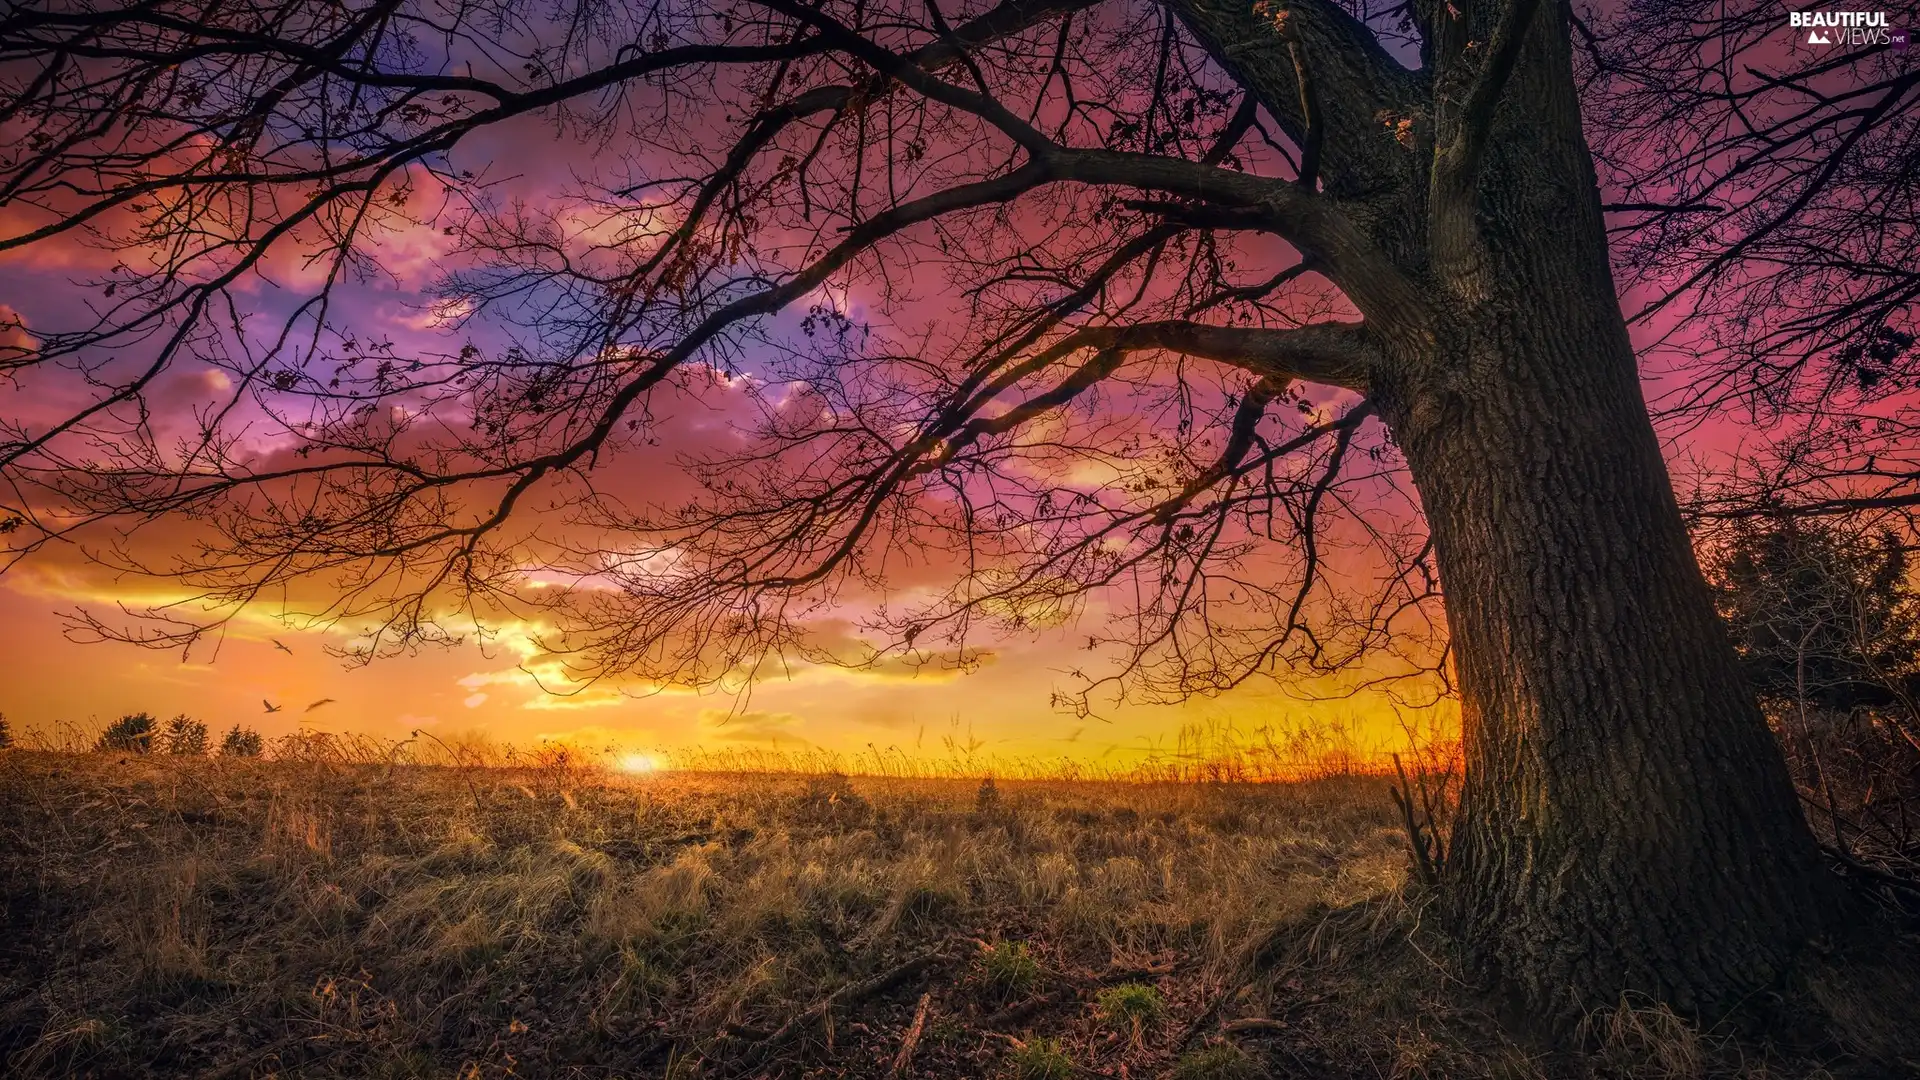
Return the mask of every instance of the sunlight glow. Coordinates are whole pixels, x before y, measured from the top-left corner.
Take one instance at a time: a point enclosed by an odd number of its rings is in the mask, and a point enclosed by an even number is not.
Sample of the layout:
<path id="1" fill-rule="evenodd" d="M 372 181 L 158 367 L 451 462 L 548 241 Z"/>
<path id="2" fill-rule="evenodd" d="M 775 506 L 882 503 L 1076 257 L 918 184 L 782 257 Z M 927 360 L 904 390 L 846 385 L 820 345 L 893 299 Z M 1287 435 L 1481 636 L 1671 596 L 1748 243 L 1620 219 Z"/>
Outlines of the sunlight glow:
<path id="1" fill-rule="evenodd" d="M 617 766 L 620 771 L 632 774 L 648 774 L 659 770 L 658 762 L 651 756 L 643 753 L 630 753 L 621 756 L 618 760 Z"/>

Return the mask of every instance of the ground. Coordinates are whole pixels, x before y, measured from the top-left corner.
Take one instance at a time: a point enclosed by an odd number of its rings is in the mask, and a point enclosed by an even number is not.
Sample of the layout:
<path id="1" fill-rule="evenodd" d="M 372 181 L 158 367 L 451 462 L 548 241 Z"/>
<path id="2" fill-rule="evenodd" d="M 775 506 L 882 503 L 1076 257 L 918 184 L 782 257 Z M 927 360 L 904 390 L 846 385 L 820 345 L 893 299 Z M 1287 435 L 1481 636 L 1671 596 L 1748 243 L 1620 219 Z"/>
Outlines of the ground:
<path id="1" fill-rule="evenodd" d="M 629 776 L 573 767 L 488 769 L 12 751 L 0 753 L 0 1070 L 12 1076 L 826 1078 L 1319 1077 L 1820 1076 L 1736 1050 L 1659 1010 L 1626 1008 L 1596 1020 L 1593 1055 L 1574 1064 L 1515 1043 L 1459 981 L 1406 882 L 1407 845 L 1384 779 L 1352 774 L 1284 784 L 1134 784 L 688 774 Z"/>

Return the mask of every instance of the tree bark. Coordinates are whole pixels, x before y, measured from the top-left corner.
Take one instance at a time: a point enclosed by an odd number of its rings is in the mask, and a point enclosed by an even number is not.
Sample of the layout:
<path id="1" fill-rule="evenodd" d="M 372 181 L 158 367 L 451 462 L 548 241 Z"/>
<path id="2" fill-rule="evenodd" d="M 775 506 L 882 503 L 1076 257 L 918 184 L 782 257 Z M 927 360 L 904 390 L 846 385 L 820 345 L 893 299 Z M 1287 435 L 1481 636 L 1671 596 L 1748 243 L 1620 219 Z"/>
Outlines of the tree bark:
<path id="1" fill-rule="evenodd" d="M 1464 207 L 1432 207 L 1429 275 L 1446 300 L 1433 344 L 1400 360 L 1375 394 L 1407 458 L 1435 539 L 1462 702 L 1467 770 L 1445 875 L 1454 924 L 1478 975 L 1515 991 L 1537 1017 L 1562 1025 L 1638 991 L 1709 1022 L 1792 975 L 1804 948 L 1827 929 L 1837 898 L 1774 740 L 1740 671 L 1696 563 L 1638 382 L 1636 361 L 1612 283 L 1599 196 L 1574 97 L 1563 24 L 1543 17 L 1531 52 L 1513 78 L 1497 135 Z"/>
<path id="2" fill-rule="evenodd" d="M 1463 709 L 1467 777 L 1446 870 L 1460 934 L 1483 973 L 1515 986 L 1534 1007 L 1566 1016 L 1616 1002 L 1622 990 L 1640 990 L 1696 1016 L 1713 1016 L 1739 998 L 1780 982 L 1804 944 L 1820 932 L 1828 885 L 1779 751 L 1743 679 L 1698 570 L 1625 349 L 1552 305 L 1503 324 L 1475 346 L 1475 382 L 1400 415 L 1395 426 L 1425 504 L 1439 559 Z"/>

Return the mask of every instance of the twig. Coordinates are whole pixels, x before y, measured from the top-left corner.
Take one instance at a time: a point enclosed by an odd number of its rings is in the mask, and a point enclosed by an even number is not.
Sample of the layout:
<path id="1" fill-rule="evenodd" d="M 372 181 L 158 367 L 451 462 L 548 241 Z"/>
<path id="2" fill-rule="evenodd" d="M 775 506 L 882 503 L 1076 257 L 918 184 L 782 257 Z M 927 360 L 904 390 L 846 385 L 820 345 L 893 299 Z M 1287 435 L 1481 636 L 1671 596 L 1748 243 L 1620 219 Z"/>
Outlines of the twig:
<path id="1" fill-rule="evenodd" d="M 1267 1018 L 1243 1018 L 1230 1021 L 1222 1026 L 1222 1032 L 1231 1035 L 1260 1034 L 1280 1034 L 1289 1031 L 1291 1026 L 1285 1021 Z"/>
<path id="2" fill-rule="evenodd" d="M 1184 1051 L 1199 1036 L 1203 1029 L 1213 1022 L 1218 1016 L 1226 1001 L 1245 984 L 1245 979 L 1240 979 L 1217 994 L 1206 1008 L 1185 1029 L 1175 1045 L 1175 1050 Z"/>
<path id="3" fill-rule="evenodd" d="M 833 1009 L 868 999 L 950 957 L 943 946 L 919 955 L 861 982 L 844 985 L 785 1023 L 764 1038 L 747 1047 L 741 1057 L 723 1067 L 716 1075 L 723 1076 L 763 1063 L 775 1052 L 829 1016 Z"/>
<path id="4" fill-rule="evenodd" d="M 476 809 L 480 808 L 481 802 L 477 788 L 468 770 L 464 754 L 454 749 L 432 733 L 419 729 L 411 731 L 411 737 L 416 738 L 424 737 L 436 743 L 453 758 L 456 770 L 468 788 Z"/>
<path id="5" fill-rule="evenodd" d="M 1008 1006 L 988 1016 L 979 1022 L 978 1026 L 989 1029 L 1017 1022 L 1030 1016 L 1041 1009 L 1057 1002 L 1059 995 L 1050 993 L 1035 996 Z"/>
<path id="6" fill-rule="evenodd" d="M 1820 844 L 1822 851 L 1846 872 L 1861 876 L 1885 886 L 1920 896 L 1920 880 L 1915 880 L 1868 864 L 1853 856 L 1844 849 L 1832 845 Z"/>
<path id="7" fill-rule="evenodd" d="M 901 1075 L 909 1065 L 914 1051 L 921 1038 L 930 1003 L 931 993 L 926 991 L 920 997 L 913 1020 L 904 1037 L 900 1048 L 891 1065 L 888 1075 L 893 1078 Z"/>
<path id="8" fill-rule="evenodd" d="M 1180 961 L 1168 961 L 1159 963 L 1124 965 L 1114 961 L 1102 970 L 1080 974 L 1067 974 L 1067 979 L 1084 984 L 1102 986 L 1125 982 L 1144 982 L 1174 974 L 1184 966 Z"/>
<path id="9" fill-rule="evenodd" d="M 1392 797 L 1401 812 L 1410 847 L 1415 861 L 1415 875 L 1422 887 L 1433 888 L 1438 884 L 1438 877 L 1427 838 L 1415 815 L 1413 800 L 1413 787 L 1396 752 L 1392 758 L 1400 783 L 1389 788 Z"/>
<path id="10" fill-rule="evenodd" d="M 1027 1044 L 1025 1041 L 1014 1036 L 999 1032 L 989 1031 L 983 1031 L 979 1033 L 984 1037 L 1001 1041 L 1014 1050 L 1024 1050 Z"/>

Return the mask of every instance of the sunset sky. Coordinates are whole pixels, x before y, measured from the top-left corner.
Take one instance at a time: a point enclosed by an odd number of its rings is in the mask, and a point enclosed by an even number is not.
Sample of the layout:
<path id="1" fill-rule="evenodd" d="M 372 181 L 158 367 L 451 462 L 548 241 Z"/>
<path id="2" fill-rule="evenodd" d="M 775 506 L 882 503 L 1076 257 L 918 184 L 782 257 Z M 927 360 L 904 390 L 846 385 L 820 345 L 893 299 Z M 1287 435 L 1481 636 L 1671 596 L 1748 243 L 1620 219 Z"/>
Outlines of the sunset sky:
<path id="1" fill-rule="evenodd" d="M 513 641 L 429 651 L 350 670 L 321 650 L 330 636 L 251 623 L 235 629 L 206 663 L 119 644 L 76 644 L 65 639 L 54 609 L 80 601 L 109 599 L 114 592 L 38 575 L 0 590 L 11 674 L 0 692 L 0 710 L 18 725 L 48 727 L 59 721 L 95 724 L 136 709 L 167 716 L 183 711 L 221 727 L 239 722 L 275 736 L 302 727 L 404 738 L 414 727 L 448 735 L 480 734 L 519 745 L 554 737 L 639 749 L 663 747 L 809 746 L 855 754 L 871 745 L 931 758 L 945 757 L 944 738 L 979 739 L 983 753 L 1027 758 L 1063 756 L 1118 764 L 1177 749 L 1182 725 L 1232 723 L 1249 735 L 1259 724 L 1359 720 L 1379 739 L 1393 735 L 1392 717 L 1373 701 L 1308 702 L 1254 689 L 1180 706 L 1129 706 L 1088 721 L 1049 708 L 1049 693 L 1068 679 L 1060 668 L 1078 659 L 1057 634 L 1006 650 L 976 672 L 888 676 L 818 667 L 757 685 L 741 713 L 727 696 L 676 692 L 634 698 L 613 686 L 570 697 L 547 695 L 519 667 Z M 263 715 L 262 698 L 287 707 L 281 714 Z M 306 704 L 329 696 L 337 701 L 304 715 Z M 274 648 L 274 637 L 294 650 L 291 655 Z"/>
<path id="2" fill-rule="evenodd" d="M 548 694 L 540 685 L 565 686 L 563 675 L 522 666 L 535 652 L 524 627 L 505 625 L 495 639 L 350 667 L 325 650 L 349 641 L 347 630 L 301 630 L 259 612 L 231 623 L 216 648 L 204 645 L 188 657 L 121 644 L 70 641 L 62 613 L 83 606 L 102 614 L 175 598 L 166 583 L 123 577 L 94 563 L 82 548 L 109 543 L 109 534 L 44 550 L 0 576 L 0 617 L 11 675 L 0 682 L 0 710 L 18 728 L 97 727 L 126 712 L 189 713 L 217 728 L 243 723 L 273 737 L 302 727 L 401 738 L 416 728 L 522 744 L 552 738 L 629 747 L 814 747 L 844 753 L 893 748 L 925 758 L 946 756 L 947 738 L 976 745 L 980 754 L 1122 763 L 1177 750 L 1183 729 L 1197 727 L 1249 737 L 1262 727 L 1283 731 L 1351 724 L 1367 749 L 1398 743 L 1398 713 L 1377 696 L 1332 697 L 1324 687 L 1291 692 L 1263 683 L 1180 705 L 1104 704 L 1091 719 L 1054 706 L 1053 693 L 1076 687 L 1070 671 L 1090 666 L 1075 625 L 1016 636 L 993 644 L 975 670 L 860 671 L 808 666 L 760 679 L 745 700 L 717 692 L 659 691 L 609 680 L 568 695 Z M 452 244 L 437 228 L 425 225 L 380 236 L 377 250 L 392 277 L 354 284 L 340 292 L 343 317 L 365 340 L 388 336 L 399 346 L 448 353 L 476 329 L 449 330 L 421 289 Z M 126 255 L 65 240 L 0 257 L 0 302 L 31 326 L 73 318 L 99 293 L 72 284 L 104 273 Z M 512 189 L 535 197 L 564 185 L 572 159 L 593 152 L 535 123 L 479 133 L 468 152 L 513 163 Z M 224 372 L 204 366 L 172 370 L 155 396 L 185 420 L 231 387 Z M 672 484 L 672 455 L 727 432 L 727 417 L 706 400 L 667 425 L 682 441 L 662 446 L 648 482 Z M 58 385 L 43 377 L 0 388 L 0 406 L 19 415 L 51 414 L 66 403 Z M 268 311 L 303 282 L 301 268 L 281 264 L 246 285 L 250 297 Z M 836 299 L 853 318 L 867 315 L 857 292 Z M 326 698 L 335 701 L 307 713 L 308 704 Z M 1085 618 L 1103 617 L 1097 599 Z M 284 708 L 268 715 L 263 700 Z"/>
<path id="3" fill-rule="evenodd" d="M 851 670 L 805 665 L 758 679 L 745 700 L 714 692 L 661 691 L 613 678 L 558 696 L 541 687 L 568 688 L 564 674 L 531 643 L 540 627 L 511 622 L 491 627 L 492 639 L 349 667 L 326 649 L 349 644 L 352 628 L 306 629 L 280 621 L 266 604 L 230 623 L 218 643 L 203 643 L 192 655 L 70 640 L 61 613 L 82 607 L 110 616 L 121 603 L 137 607 L 181 598 L 166 583 L 121 576 L 89 557 L 114 539 L 99 531 L 39 552 L 0 577 L 0 618 L 9 675 L 0 682 L 0 710 L 19 728 L 99 725 L 127 712 L 189 713 L 217 728 L 246 723 L 271 736 L 306 727 L 400 738 L 415 729 L 525 743 L 553 737 L 629 747 L 814 747 L 847 753 L 877 747 L 937 758 L 951 738 L 993 754 L 1122 762 L 1179 747 L 1183 728 L 1240 732 L 1351 723 L 1368 749 L 1397 741 L 1401 716 L 1377 694 L 1317 699 L 1258 681 L 1220 697 L 1163 705 L 1101 705 L 1098 717 L 1081 718 L 1052 704 L 1054 692 L 1075 689 L 1074 670 L 1091 668 L 1082 627 L 1071 625 L 975 643 L 987 649 L 976 669 Z M 343 285 L 335 296 L 336 321 L 367 341 L 390 339 L 398 352 L 453 353 L 472 338 L 494 347 L 503 339 L 483 324 L 454 325 L 461 312 L 436 309 L 426 288 L 458 243 L 434 219 L 436 192 L 423 181 L 408 196 L 420 223 L 379 234 L 373 244 L 384 274 Z M 64 238 L 0 257 L 0 326 L 16 314 L 28 327 L 75 324 L 98 299 L 99 289 L 78 287 L 138 254 L 92 247 Z M 482 130 L 462 142 L 453 162 L 493 176 L 495 196 L 550 204 L 603 149 L 533 119 Z M 737 402 L 724 384 L 660 410 L 660 445 L 627 459 L 622 480 L 664 499 L 683 481 L 672 468 L 675 457 L 728 439 Z M 187 364 L 169 371 L 151 396 L 160 426 L 182 426 L 233 386 L 221 369 Z M 261 313 L 283 312 L 315 282 L 313 269 L 283 256 L 238 287 Z M 79 399 L 71 386 L 39 373 L 0 388 L 0 409 L 24 418 L 59 415 Z M 856 322 L 872 315 L 857 285 L 820 298 Z M 146 553 L 187 548 L 186 533 L 165 525 L 140 539 Z M 1690 433 L 1688 451 L 1738 437 L 1724 430 Z M 573 230 L 590 231 L 608 223 L 561 215 Z M 1095 596 L 1082 620 L 1098 622 L 1109 609 Z M 1639 328 L 1650 342 L 1672 328 L 1666 324 Z M 290 597 L 288 610 L 309 610 L 313 597 Z"/>

